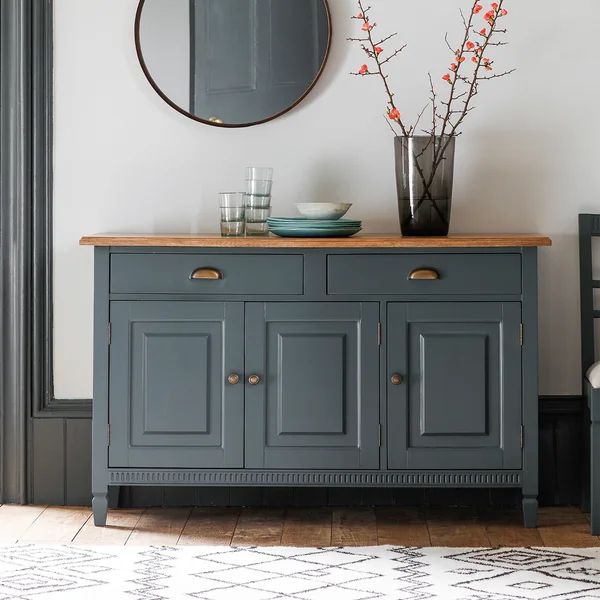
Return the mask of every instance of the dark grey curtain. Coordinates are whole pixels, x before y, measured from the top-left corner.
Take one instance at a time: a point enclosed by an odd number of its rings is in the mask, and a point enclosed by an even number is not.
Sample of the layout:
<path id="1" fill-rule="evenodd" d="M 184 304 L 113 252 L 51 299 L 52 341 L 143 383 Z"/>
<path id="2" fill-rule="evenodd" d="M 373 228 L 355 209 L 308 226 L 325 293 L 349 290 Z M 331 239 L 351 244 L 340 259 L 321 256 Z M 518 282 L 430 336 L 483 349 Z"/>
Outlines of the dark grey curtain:
<path id="1" fill-rule="evenodd" d="M 50 388 L 51 378 L 48 373 L 48 347 L 50 324 L 49 300 L 50 296 L 51 214 L 52 16 L 52 0 L 0 0 L 0 502 L 14 502 L 23 503 L 27 501 L 27 455 L 29 422 L 33 409 L 44 405 Z"/>

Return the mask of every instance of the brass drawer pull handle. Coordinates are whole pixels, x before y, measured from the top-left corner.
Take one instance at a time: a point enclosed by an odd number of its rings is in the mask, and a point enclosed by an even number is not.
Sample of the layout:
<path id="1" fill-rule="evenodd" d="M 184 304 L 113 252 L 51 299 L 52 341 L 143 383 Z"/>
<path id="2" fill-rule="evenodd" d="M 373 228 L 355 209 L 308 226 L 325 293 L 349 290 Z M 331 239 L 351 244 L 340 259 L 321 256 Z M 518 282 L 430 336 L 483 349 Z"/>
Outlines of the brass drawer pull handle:
<path id="1" fill-rule="evenodd" d="M 409 275 L 409 280 L 440 280 L 440 274 L 436 270 L 428 268 L 420 268 L 412 271 Z"/>
<path id="2" fill-rule="evenodd" d="M 223 279 L 223 274 L 219 270 L 212 268 L 199 268 L 194 270 L 190 277 L 191 280 L 219 280 Z"/>
<path id="3" fill-rule="evenodd" d="M 252 375 L 248 377 L 248 381 L 250 385 L 257 385 L 259 384 L 261 380 L 259 376 L 257 375 Z"/>
<path id="4" fill-rule="evenodd" d="M 237 385 L 238 384 L 240 380 L 240 376 L 236 373 L 232 373 L 228 376 L 228 380 L 229 384 L 233 385 Z"/>
<path id="5" fill-rule="evenodd" d="M 392 385 L 398 386 L 402 384 L 403 382 L 403 376 L 397 373 L 393 373 L 390 379 Z"/>

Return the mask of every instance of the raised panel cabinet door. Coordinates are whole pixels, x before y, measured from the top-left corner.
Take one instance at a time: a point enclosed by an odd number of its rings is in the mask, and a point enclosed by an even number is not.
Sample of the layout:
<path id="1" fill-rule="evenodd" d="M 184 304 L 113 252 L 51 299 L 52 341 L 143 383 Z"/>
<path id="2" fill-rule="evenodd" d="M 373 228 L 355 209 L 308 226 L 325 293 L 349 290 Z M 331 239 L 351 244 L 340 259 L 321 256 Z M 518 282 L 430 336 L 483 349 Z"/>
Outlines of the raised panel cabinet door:
<path id="1" fill-rule="evenodd" d="M 517 469 L 521 467 L 521 434 L 522 414 L 520 329 L 521 317 L 521 303 L 392 303 L 388 305 L 387 340 L 388 464 L 390 469 Z"/>
<path id="2" fill-rule="evenodd" d="M 243 303 L 124 301 L 113 301 L 110 308 L 112 336 L 110 348 L 110 431 L 109 462 L 111 467 L 222 468 L 238 468 L 243 466 Z M 236 385 L 229 383 L 228 378 L 231 373 L 239 374 L 240 382 Z"/>
<path id="3" fill-rule="evenodd" d="M 250 303 L 246 304 L 246 468 L 346 469 L 379 468 L 379 353 L 378 336 L 379 308 L 378 303 Z"/>

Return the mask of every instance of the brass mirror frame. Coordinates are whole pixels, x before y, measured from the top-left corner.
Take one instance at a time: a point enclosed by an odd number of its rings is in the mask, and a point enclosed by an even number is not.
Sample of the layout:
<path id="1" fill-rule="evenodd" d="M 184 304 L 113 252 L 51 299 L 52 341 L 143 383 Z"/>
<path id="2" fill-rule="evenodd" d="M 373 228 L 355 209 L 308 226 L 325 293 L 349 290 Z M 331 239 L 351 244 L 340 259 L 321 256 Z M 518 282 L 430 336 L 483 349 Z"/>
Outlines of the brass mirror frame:
<path id="1" fill-rule="evenodd" d="M 292 104 L 281 111 L 267 118 L 257 121 L 238 124 L 218 123 L 197 116 L 177 105 L 163 92 L 151 75 L 144 59 L 141 47 L 140 34 L 140 25 L 142 13 L 146 0 L 139 0 L 135 18 L 134 31 L 136 53 L 143 72 L 146 78 L 154 90 L 169 106 L 185 116 L 195 121 L 215 127 L 226 128 L 244 128 L 262 124 L 278 118 L 292 110 L 304 100 L 313 89 L 323 73 L 329 57 L 331 47 L 333 31 L 331 12 L 329 5 L 328 0 L 321 0 L 324 4 L 327 17 L 328 40 L 323 60 L 319 69 L 313 80 L 303 94 Z"/>

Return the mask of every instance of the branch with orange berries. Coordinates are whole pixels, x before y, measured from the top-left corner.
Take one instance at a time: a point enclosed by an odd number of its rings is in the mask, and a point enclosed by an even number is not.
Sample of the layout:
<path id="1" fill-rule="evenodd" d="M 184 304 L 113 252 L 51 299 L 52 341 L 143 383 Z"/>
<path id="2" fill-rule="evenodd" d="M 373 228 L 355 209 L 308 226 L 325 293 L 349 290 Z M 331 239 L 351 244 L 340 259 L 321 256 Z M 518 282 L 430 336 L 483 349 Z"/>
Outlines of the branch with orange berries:
<path id="1" fill-rule="evenodd" d="M 415 127 L 406 126 L 403 121 L 399 110 L 395 103 L 394 96 L 388 82 L 389 77 L 384 70 L 384 66 L 400 54 L 406 48 L 406 44 L 396 49 L 390 54 L 384 57 L 384 44 L 398 34 L 394 33 L 376 41 L 373 35 L 373 30 L 377 27 L 377 23 L 371 21 L 369 14 L 371 7 L 364 7 L 362 0 L 358 0 L 359 13 L 351 18 L 361 22 L 361 29 L 364 37 L 356 38 L 348 38 L 349 41 L 358 42 L 367 56 L 374 64 L 374 69 L 370 69 L 368 64 L 361 65 L 359 69 L 351 74 L 357 76 L 378 76 L 382 79 L 388 100 L 388 107 L 386 113 L 389 120 L 395 122 L 399 125 L 403 135 L 409 136 L 414 133 Z"/>
<path id="2" fill-rule="evenodd" d="M 490 4 L 489 9 L 484 9 L 483 0 L 474 0 L 467 16 L 461 11 L 464 28 L 464 36 L 457 47 L 453 48 L 446 35 L 446 42 L 453 55 L 448 71 L 440 78 L 449 85 L 449 92 L 445 99 L 441 100 L 430 73 L 429 77 L 431 94 L 429 104 L 432 116 L 431 129 L 419 131 L 430 136 L 435 148 L 432 167 L 428 180 L 423 179 L 426 188 L 423 200 L 432 198 L 429 191 L 437 170 L 452 139 L 461 133 L 460 129 L 467 115 L 474 109 L 473 102 L 478 93 L 480 82 L 504 77 L 512 73 L 514 69 L 495 73 L 495 62 L 488 54 L 492 48 L 503 46 L 507 42 L 497 38 L 508 31 L 498 26 L 509 13 L 504 6 L 506 0 L 499 0 Z M 378 24 L 371 19 L 371 7 L 365 7 L 362 0 L 358 0 L 359 12 L 351 18 L 360 21 L 362 37 L 347 39 L 359 43 L 369 61 L 361 66 L 351 75 L 360 76 L 380 76 L 387 96 L 386 117 L 389 123 L 397 125 L 402 135 L 409 137 L 416 134 L 423 111 L 419 114 L 414 126 L 407 126 L 389 82 L 389 77 L 384 67 L 405 49 L 406 45 L 390 52 L 386 50 L 386 42 L 397 36 L 397 32 L 377 40 L 373 34 Z M 416 159 L 416 165 L 420 174 L 424 172 Z"/>

